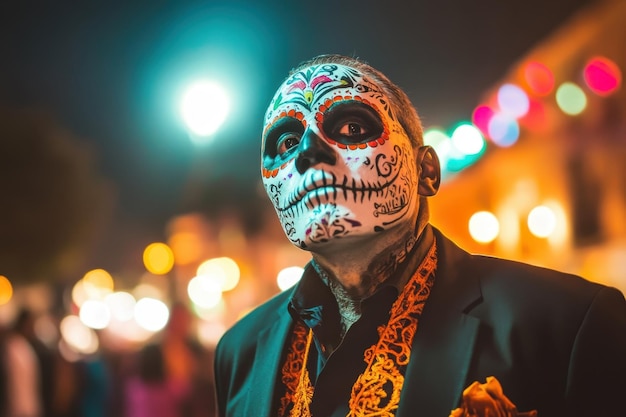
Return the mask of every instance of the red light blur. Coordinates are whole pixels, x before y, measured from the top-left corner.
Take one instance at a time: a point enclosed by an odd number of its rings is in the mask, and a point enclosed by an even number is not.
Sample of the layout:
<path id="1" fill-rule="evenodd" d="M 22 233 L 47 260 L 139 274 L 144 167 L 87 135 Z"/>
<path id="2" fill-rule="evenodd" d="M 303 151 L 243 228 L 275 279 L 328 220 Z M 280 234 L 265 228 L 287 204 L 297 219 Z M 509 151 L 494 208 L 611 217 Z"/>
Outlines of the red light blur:
<path id="1" fill-rule="evenodd" d="M 541 96 L 545 96 L 549 94 L 553 91 L 555 84 L 555 79 L 551 70 L 545 65 L 539 62 L 529 62 L 524 68 L 524 77 L 531 91 L 536 95 Z"/>
<path id="2" fill-rule="evenodd" d="M 531 99 L 529 102 L 529 110 L 523 118 L 519 119 L 519 123 L 524 127 L 532 131 L 538 132 L 547 129 L 548 121 L 544 104 L 540 101 L 536 99 Z"/>

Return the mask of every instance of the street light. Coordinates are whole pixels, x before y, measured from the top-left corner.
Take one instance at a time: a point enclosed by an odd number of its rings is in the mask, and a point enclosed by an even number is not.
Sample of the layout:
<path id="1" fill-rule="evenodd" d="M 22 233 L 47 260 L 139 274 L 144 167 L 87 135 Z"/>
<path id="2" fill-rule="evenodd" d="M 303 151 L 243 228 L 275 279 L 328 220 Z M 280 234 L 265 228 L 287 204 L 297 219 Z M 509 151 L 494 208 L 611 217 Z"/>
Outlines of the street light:
<path id="1" fill-rule="evenodd" d="M 216 132 L 226 119 L 229 109 L 229 97 L 221 86 L 211 81 L 203 80 L 190 85 L 183 95 L 180 105 L 180 110 L 182 117 L 190 132 L 192 140 L 199 144 L 206 143 L 212 135 Z"/>

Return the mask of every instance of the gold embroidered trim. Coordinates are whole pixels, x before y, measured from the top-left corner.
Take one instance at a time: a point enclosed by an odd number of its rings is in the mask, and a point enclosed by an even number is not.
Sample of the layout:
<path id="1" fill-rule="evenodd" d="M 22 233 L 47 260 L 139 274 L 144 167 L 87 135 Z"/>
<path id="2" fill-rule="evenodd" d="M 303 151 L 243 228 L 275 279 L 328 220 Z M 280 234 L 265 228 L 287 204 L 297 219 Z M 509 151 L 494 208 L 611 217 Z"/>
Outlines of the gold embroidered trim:
<path id="1" fill-rule="evenodd" d="M 300 408 L 303 417 L 310 417 L 309 405 L 312 399 L 313 391 L 308 371 L 306 365 L 308 359 L 308 355 L 312 339 L 312 330 L 308 329 L 308 336 L 306 326 L 298 322 L 294 329 L 291 347 L 282 369 L 282 381 L 286 388 L 285 396 L 281 400 L 279 411 L 279 416 L 285 416 L 286 409 L 291 404 L 295 405 L 289 415 L 296 416 L 300 414 L 294 414 L 296 408 Z M 306 412 L 303 410 L 302 400 L 309 400 L 306 403 Z M 299 403 L 300 407 L 296 407 Z"/>
<path id="2" fill-rule="evenodd" d="M 366 370 L 359 376 L 353 387 L 349 404 L 350 412 L 347 417 L 376 416 L 393 417 L 399 403 L 401 390 L 404 382 L 404 370 L 409 361 L 410 357 L 412 342 L 418 326 L 418 318 L 421 314 L 434 282 L 434 272 L 436 268 L 436 249 L 434 243 L 429 252 L 411 280 L 407 284 L 391 309 L 389 322 L 384 326 L 378 327 L 379 339 L 378 343 L 365 351 L 364 358 L 367 364 Z M 391 394 L 389 398 L 386 388 L 391 386 Z"/>
<path id="3" fill-rule="evenodd" d="M 350 412 L 347 417 L 361 417 L 370 416 L 393 417 L 398 406 L 402 387 L 404 382 L 404 371 L 409 361 L 412 342 L 418 326 L 418 319 L 421 314 L 434 282 L 434 275 L 437 264 L 436 246 L 434 243 L 417 270 L 392 306 L 388 323 L 378 327 L 379 341 L 364 352 L 364 360 L 367 365 L 365 370 L 357 379 L 353 386 L 349 403 Z M 282 372 L 282 381 L 286 388 L 286 392 L 280 403 L 279 416 L 286 416 L 287 409 L 292 405 L 289 417 L 311 417 L 310 406 L 314 391 L 306 365 L 312 338 L 312 330 L 308 330 L 303 323 L 299 322 L 295 326 L 290 348 Z"/>

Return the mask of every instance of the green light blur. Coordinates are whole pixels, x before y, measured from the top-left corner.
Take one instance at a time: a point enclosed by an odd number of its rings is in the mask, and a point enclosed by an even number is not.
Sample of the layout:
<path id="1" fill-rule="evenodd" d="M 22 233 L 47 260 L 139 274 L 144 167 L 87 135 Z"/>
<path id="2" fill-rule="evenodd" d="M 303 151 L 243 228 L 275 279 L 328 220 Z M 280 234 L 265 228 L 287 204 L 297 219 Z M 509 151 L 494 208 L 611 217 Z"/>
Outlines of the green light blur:
<path id="1" fill-rule="evenodd" d="M 584 111 L 587 105 L 587 99 L 585 94 L 581 88 L 572 82 L 565 82 L 556 90 L 556 100 L 559 107 L 566 114 L 574 116 L 579 114 Z"/>

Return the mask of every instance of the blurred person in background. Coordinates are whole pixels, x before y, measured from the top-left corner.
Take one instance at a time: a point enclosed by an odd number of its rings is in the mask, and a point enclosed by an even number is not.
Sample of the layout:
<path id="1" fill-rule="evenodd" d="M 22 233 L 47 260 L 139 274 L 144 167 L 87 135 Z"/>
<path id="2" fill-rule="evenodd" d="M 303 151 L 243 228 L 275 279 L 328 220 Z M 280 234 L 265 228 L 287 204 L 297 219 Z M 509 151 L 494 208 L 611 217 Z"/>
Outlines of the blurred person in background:
<path id="1" fill-rule="evenodd" d="M 151 343 L 140 350 L 137 357 L 137 371 L 126 380 L 124 392 L 126 417 L 180 417 L 187 416 L 186 408 L 191 386 L 186 376 L 172 375 L 168 370 L 165 360 L 163 348 L 159 343 Z"/>
<path id="2" fill-rule="evenodd" d="M 107 417 L 110 411 L 112 395 L 111 382 L 111 377 L 108 363 L 102 351 L 98 351 L 81 358 L 76 364 L 79 386 L 76 394 L 81 417 Z"/>
<path id="3" fill-rule="evenodd" d="M 405 93 L 381 72 L 356 58 L 325 54 L 295 67 L 278 89 L 266 112 L 261 147 L 263 183 L 289 241 L 312 254 L 299 283 L 246 315 L 225 334 L 217 346 L 215 367 L 219 416 L 415 416 L 438 417 L 449 416 L 612 416 L 624 414 L 623 396 L 626 391 L 626 304 L 622 292 L 572 275 L 511 261 L 467 253 L 429 223 L 428 199 L 438 192 L 441 177 L 438 158 L 433 149 L 423 143 L 421 121 Z"/>
<path id="4" fill-rule="evenodd" d="M 22 308 L 18 313 L 10 330 L 5 336 L 3 343 L 3 359 L 4 380 L 3 385 L 5 389 L 4 396 L 6 417 L 44 417 L 44 390 L 49 393 L 51 381 L 46 378 L 49 363 L 44 347 L 36 337 L 34 333 L 34 315 L 28 308 Z"/>
<path id="5" fill-rule="evenodd" d="M 207 366 L 207 360 L 211 357 L 210 352 L 201 345 L 192 333 L 194 317 L 185 304 L 179 302 L 172 306 L 168 323 L 163 332 L 161 343 L 162 347 L 167 374 L 172 378 L 186 382 L 191 387 L 184 399 L 183 409 L 185 417 L 212 417 L 214 413 L 214 397 L 206 394 L 206 388 L 213 389 L 213 376 L 212 369 Z"/>

